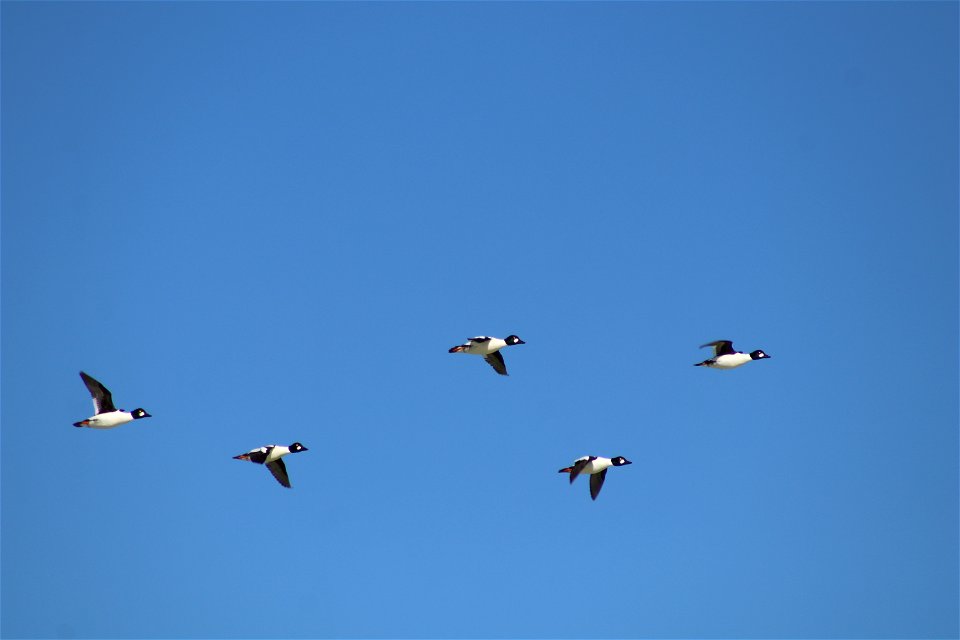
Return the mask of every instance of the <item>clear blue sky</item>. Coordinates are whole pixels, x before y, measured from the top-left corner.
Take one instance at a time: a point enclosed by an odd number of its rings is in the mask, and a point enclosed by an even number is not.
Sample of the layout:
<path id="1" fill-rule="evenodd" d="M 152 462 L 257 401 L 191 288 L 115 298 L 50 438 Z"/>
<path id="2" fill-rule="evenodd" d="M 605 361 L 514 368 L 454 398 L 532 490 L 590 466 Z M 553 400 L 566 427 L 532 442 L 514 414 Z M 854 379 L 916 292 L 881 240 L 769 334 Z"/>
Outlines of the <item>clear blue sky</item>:
<path id="1" fill-rule="evenodd" d="M 958 3 L 21 3 L 2 3 L 2 633 L 4 637 L 946 638 L 958 636 Z M 92 408 L 78 370 L 102 379 L 122 408 L 144 407 L 155 417 L 108 432 L 74 429 Z M 635 464 L 611 471 L 598 501 L 556 471 L 583 454 L 624 455 Z M 446 353 L 468 336 L 512 334 L 528 342 L 504 352 L 512 376 L 499 378 L 479 358 Z M 296 440 L 310 449 L 287 459 L 293 490 L 283 490 L 263 468 L 230 458 L 255 446 Z M 709 355 L 697 345 L 723 337 L 774 356 L 728 373 L 690 366 Z"/>

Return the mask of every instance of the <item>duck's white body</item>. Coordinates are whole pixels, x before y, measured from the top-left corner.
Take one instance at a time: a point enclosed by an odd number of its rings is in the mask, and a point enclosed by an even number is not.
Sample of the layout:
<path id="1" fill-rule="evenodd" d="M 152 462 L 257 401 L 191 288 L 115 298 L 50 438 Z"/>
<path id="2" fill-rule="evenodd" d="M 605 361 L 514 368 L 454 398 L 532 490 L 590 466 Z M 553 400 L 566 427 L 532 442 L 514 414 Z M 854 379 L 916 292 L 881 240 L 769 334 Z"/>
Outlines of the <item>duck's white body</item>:
<path id="1" fill-rule="evenodd" d="M 269 451 L 264 461 L 265 465 L 278 460 L 282 457 L 291 453 L 289 446 L 273 445 L 269 449 Z"/>
<path id="2" fill-rule="evenodd" d="M 737 353 L 727 354 L 718 356 L 713 359 L 706 361 L 704 366 L 720 369 L 733 369 L 753 360 L 749 353 Z"/>
<path id="3" fill-rule="evenodd" d="M 490 337 L 476 337 L 470 339 L 461 346 L 460 352 L 469 354 L 473 354 L 485 356 L 497 351 L 507 346 L 507 342 L 503 339 Z"/>
<path id="4" fill-rule="evenodd" d="M 581 461 L 587 460 L 587 463 L 579 471 L 580 474 L 593 474 L 598 473 L 612 466 L 612 459 L 603 457 L 595 457 L 591 460 L 591 456 L 583 456 L 575 461 L 574 465 Z"/>
<path id="5" fill-rule="evenodd" d="M 135 417 L 129 412 L 117 410 L 111 412 L 99 414 L 91 417 L 86 420 L 84 426 L 96 429 L 110 429 L 133 421 Z"/>

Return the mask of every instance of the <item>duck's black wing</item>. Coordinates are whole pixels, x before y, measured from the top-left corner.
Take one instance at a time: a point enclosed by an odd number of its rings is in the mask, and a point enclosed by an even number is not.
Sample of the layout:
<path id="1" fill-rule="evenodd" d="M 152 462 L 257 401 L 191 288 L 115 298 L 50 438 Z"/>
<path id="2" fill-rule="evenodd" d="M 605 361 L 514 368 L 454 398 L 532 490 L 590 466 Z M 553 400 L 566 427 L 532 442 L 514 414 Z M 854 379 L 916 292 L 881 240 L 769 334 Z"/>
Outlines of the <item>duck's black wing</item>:
<path id="1" fill-rule="evenodd" d="M 499 375 L 508 375 L 503 357 L 498 350 L 483 357 L 485 360 Z"/>
<path id="2" fill-rule="evenodd" d="M 271 445 L 258 448 L 237 456 L 234 456 L 234 459 L 250 461 L 259 464 L 263 464 L 268 456 L 274 445 Z"/>
<path id="3" fill-rule="evenodd" d="M 80 375 L 92 397 L 95 409 L 95 414 L 112 412 L 116 410 L 112 400 L 111 392 L 104 387 L 101 383 L 81 370 Z"/>
<path id="4" fill-rule="evenodd" d="M 736 353 L 732 345 L 732 341 L 728 340 L 720 340 L 704 344 L 700 348 L 708 347 L 709 346 L 714 348 L 714 358 L 727 354 L 731 354 Z"/>
<path id="5" fill-rule="evenodd" d="M 592 461 L 596 459 L 596 456 L 589 456 L 580 459 L 575 462 L 570 473 L 570 482 L 571 484 L 582 471 L 585 466 Z"/>
<path id="6" fill-rule="evenodd" d="M 291 488 L 291 486 L 285 465 L 282 459 L 278 459 L 271 462 L 266 465 L 273 475 L 281 485 L 287 488 Z"/>
<path id="7" fill-rule="evenodd" d="M 603 470 L 590 476 L 590 490 L 591 498 L 595 501 L 603 485 L 607 469 L 603 469 Z"/>

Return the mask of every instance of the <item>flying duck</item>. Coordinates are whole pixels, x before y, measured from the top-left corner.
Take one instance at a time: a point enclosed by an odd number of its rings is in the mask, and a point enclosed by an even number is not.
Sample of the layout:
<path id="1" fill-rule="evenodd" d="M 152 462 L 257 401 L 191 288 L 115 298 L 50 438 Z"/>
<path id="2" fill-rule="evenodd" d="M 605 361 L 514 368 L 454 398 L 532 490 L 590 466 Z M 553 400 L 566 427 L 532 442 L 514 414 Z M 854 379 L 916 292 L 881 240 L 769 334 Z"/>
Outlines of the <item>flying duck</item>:
<path id="1" fill-rule="evenodd" d="M 621 466 L 633 463 L 621 456 L 610 458 L 595 456 L 584 456 L 577 459 L 572 466 L 560 469 L 558 473 L 569 473 L 571 485 L 579 474 L 586 473 L 590 475 L 590 493 L 592 500 L 596 499 L 603 485 L 607 469 L 612 466 Z"/>
<path id="2" fill-rule="evenodd" d="M 526 343 L 515 335 L 510 335 L 503 339 L 486 336 L 472 337 L 462 344 L 449 349 L 448 353 L 462 353 L 482 355 L 487 363 L 500 375 L 508 375 L 503 357 L 499 352 L 503 347 Z"/>
<path id="3" fill-rule="evenodd" d="M 250 461 L 259 464 L 265 464 L 276 479 L 281 485 L 287 488 L 291 487 L 285 464 L 281 458 L 291 453 L 306 451 L 309 450 L 297 441 L 289 446 L 267 445 L 252 450 L 246 453 L 234 456 L 234 459 Z"/>
<path id="4" fill-rule="evenodd" d="M 72 423 L 76 427 L 88 427 L 98 429 L 110 429 L 137 419 L 153 417 L 143 409 L 138 408 L 130 412 L 116 409 L 113 403 L 111 392 L 98 381 L 81 370 L 80 375 L 91 395 L 95 410 L 95 415 L 82 421 Z"/>
<path id="5" fill-rule="evenodd" d="M 730 369 L 738 367 L 753 360 L 765 359 L 771 357 L 761 350 L 756 350 L 750 353 L 745 353 L 733 350 L 732 341 L 726 340 L 719 340 L 701 345 L 701 348 L 708 347 L 714 347 L 714 356 L 693 366 L 705 366 L 720 369 Z"/>

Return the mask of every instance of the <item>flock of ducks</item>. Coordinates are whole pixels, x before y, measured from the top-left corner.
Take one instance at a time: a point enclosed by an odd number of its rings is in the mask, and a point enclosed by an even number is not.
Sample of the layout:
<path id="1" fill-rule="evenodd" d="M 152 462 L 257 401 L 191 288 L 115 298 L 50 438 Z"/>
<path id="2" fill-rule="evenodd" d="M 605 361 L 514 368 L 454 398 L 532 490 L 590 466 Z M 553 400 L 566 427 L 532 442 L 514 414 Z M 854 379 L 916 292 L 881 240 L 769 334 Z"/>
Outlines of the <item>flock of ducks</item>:
<path id="1" fill-rule="evenodd" d="M 110 429 L 139 419 L 153 417 L 142 408 L 126 411 L 115 407 L 110 390 L 95 379 L 81 370 L 80 375 L 93 400 L 95 415 L 72 424 L 76 427 L 85 427 L 97 429 Z M 448 353 L 463 353 L 483 356 L 484 360 L 500 375 L 508 375 L 504 359 L 500 351 L 505 347 L 526 344 L 517 335 L 510 335 L 503 339 L 487 336 L 472 337 L 462 344 L 449 348 Z M 288 446 L 276 445 L 265 445 L 233 457 L 265 466 L 279 483 L 286 488 L 291 487 L 283 456 L 309 450 L 298 441 Z M 571 485 L 579 475 L 587 474 L 590 478 L 589 485 L 591 498 L 595 501 L 602 487 L 608 468 L 633 464 L 623 456 L 611 458 L 590 455 L 578 458 L 571 466 L 560 469 L 559 473 L 568 473 Z M 700 347 L 714 347 L 714 356 L 694 365 L 727 370 L 735 368 L 752 361 L 771 357 L 761 350 L 745 353 L 734 350 L 731 340 L 719 340 L 705 344 Z"/>

